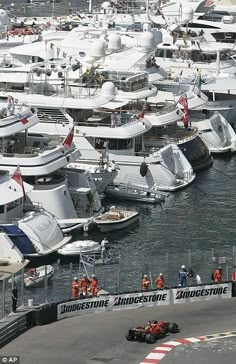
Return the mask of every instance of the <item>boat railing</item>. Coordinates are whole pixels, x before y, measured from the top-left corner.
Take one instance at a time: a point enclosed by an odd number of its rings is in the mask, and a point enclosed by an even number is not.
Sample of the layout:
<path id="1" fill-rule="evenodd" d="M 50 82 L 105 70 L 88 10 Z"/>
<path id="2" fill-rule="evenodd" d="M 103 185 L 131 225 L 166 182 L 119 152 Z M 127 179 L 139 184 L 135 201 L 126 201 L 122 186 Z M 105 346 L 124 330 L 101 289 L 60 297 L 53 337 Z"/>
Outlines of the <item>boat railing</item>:
<path id="1" fill-rule="evenodd" d="M 176 105 L 173 100 L 167 100 L 163 102 L 156 103 L 155 107 L 155 111 L 156 115 L 162 115 L 170 112 L 175 110 L 176 109 Z M 171 103 L 173 105 L 170 105 L 170 101 Z"/>
<path id="2" fill-rule="evenodd" d="M 74 123 L 79 126 L 87 126 L 96 127 L 100 126 L 113 128 L 122 127 L 127 127 L 133 124 L 137 123 L 141 121 L 147 126 L 148 126 L 152 125 L 144 118 L 142 119 L 138 118 L 138 111 L 137 114 L 131 113 L 128 114 L 124 113 L 119 114 L 114 118 L 109 115 L 107 117 L 104 113 L 104 116 L 99 117 L 99 115 L 94 115 L 89 118 L 85 121 L 79 122 Z"/>

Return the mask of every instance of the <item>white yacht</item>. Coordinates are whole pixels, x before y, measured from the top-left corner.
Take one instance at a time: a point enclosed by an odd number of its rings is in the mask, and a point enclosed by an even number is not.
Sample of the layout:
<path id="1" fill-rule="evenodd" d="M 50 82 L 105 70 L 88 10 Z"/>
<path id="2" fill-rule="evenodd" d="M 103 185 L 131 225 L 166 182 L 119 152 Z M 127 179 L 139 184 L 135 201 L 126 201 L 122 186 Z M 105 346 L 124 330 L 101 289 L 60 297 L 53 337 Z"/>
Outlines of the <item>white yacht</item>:
<path id="1" fill-rule="evenodd" d="M 9 175 L 9 172 L 0 170 L 0 192 L 1 196 L 0 215 L 1 247 L 1 258 L 5 258 L 11 246 L 10 256 L 19 252 L 26 258 L 30 260 L 35 259 L 39 260 L 44 257 L 56 251 L 72 239 L 70 236 L 64 237 L 56 220 L 52 215 L 44 209 L 35 206 L 29 201 L 25 202 L 25 194 L 29 194 L 33 190 L 32 186 L 26 183 L 20 186 L 19 176 L 14 178 Z"/>
<path id="2" fill-rule="evenodd" d="M 214 42 L 209 42 L 204 40 L 204 35 L 200 37 L 192 37 L 183 33 L 181 34 L 176 31 L 174 35 L 170 35 L 166 30 L 163 30 L 163 42 L 157 45 L 157 49 L 155 53 L 156 57 L 155 58 L 157 65 L 158 65 L 173 73 L 178 77 L 182 75 L 192 75 L 200 70 L 205 73 L 219 77 L 231 77 L 235 75 L 236 71 L 236 67 L 235 60 L 229 55 L 235 53 L 235 48 L 234 44 Z"/>
<path id="3" fill-rule="evenodd" d="M 64 167 L 71 161 L 75 160 L 81 155 L 72 142 L 70 146 L 65 143 L 65 137 L 50 137 L 45 135 L 41 129 L 40 134 L 35 135 L 27 130 L 39 122 L 35 110 L 21 104 L 15 104 L 14 99 L 12 98 L 7 102 L 2 102 L 0 111 L 2 127 L 0 131 L 0 163 L 1 169 L 10 171 L 12 174 L 18 164 L 21 166 L 21 171 L 24 181 L 35 187 L 27 195 L 27 199 L 42 206 L 57 218 L 57 220 L 64 231 L 70 231 L 71 229 L 81 227 L 93 214 L 93 210 L 101 210 L 102 206 L 94 185 L 90 179 L 89 173 L 82 170 L 77 170 L 73 173 L 65 173 Z"/>
<path id="4" fill-rule="evenodd" d="M 191 123 L 192 127 L 196 127 L 200 136 L 204 142 L 208 147 L 211 153 L 218 154 L 236 152 L 236 136 L 235 132 L 232 127 L 227 121 L 219 112 L 215 112 L 211 115 L 207 116 L 207 114 L 198 112 L 194 112 L 191 116 Z"/>

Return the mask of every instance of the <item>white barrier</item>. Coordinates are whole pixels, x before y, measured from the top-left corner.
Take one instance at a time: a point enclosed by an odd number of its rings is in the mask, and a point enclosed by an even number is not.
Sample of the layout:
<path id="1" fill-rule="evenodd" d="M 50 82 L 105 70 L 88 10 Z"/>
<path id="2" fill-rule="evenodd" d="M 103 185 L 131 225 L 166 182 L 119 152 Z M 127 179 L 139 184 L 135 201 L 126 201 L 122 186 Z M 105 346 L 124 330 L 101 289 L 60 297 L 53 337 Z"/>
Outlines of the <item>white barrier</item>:
<path id="1" fill-rule="evenodd" d="M 183 289 L 172 289 L 173 295 L 173 304 L 192 302 L 201 300 L 219 299 L 232 297 L 232 283 L 227 283 L 225 284 L 220 284 L 208 285 L 193 287 L 187 287 Z"/>
<path id="2" fill-rule="evenodd" d="M 144 307 L 150 307 L 162 305 L 175 304 L 191 302 L 202 300 L 223 299 L 232 297 L 232 283 L 226 283 L 224 284 L 219 284 L 200 286 L 182 288 L 165 290 L 159 290 L 148 292 L 135 293 L 119 295 L 100 297 L 78 300 L 62 303 L 57 306 L 57 320 L 59 320 L 77 315 L 93 312 L 97 312 L 112 311 L 124 309 Z"/>

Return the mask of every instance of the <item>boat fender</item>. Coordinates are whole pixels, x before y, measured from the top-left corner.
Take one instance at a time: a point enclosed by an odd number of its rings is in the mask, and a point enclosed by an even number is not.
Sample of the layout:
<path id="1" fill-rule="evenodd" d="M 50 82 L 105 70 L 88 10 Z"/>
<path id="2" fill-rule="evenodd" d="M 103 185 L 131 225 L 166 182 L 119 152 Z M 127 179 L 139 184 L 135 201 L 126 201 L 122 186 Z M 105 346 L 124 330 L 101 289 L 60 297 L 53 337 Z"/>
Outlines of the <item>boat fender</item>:
<path id="1" fill-rule="evenodd" d="M 140 175 L 143 177 L 145 177 L 147 173 L 148 167 L 145 161 L 143 161 L 140 167 Z"/>

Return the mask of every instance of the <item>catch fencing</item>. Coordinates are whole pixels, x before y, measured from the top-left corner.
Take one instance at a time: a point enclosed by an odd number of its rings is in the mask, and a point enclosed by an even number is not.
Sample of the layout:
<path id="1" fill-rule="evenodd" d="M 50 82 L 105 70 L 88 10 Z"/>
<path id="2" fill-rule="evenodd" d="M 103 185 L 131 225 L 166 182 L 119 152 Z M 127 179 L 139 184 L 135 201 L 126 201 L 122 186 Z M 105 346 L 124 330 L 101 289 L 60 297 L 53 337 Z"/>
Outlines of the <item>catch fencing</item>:
<path id="1" fill-rule="evenodd" d="M 144 251 L 142 255 L 135 252 L 135 259 L 125 257 L 121 255 L 115 264 L 111 264 L 97 265 L 96 263 L 84 264 L 75 263 L 65 264 L 52 263 L 55 271 L 53 279 L 41 287 L 28 289 L 23 286 L 21 278 L 17 281 L 18 295 L 18 300 L 17 307 L 23 305 L 27 306 L 30 299 L 33 300 L 34 305 L 53 302 L 60 300 L 65 300 L 71 298 L 71 283 L 74 276 L 81 278 L 85 272 L 90 278 L 93 273 L 98 278 L 99 288 L 111 294 L 122 294 L 141 291 L 141 280 L 144 274 L 147 274 L 150 280 L 150 290 L 156 289 L 155 279 L 161 272 L 165 280 L 164 288 L 178 287 L 179 282 L 178 275 L 180 268 L 183 264 L 186 266 L 187 270 L 191 267 L 195 274 L 193 278 L 188 278 L 188 286 L 196 284 L 196 274 L 200 275 L 203 285 L 213 283 L 211 279 L 211 274 L 220 264 L 223 272 L 223 281 L 230 281 L 233 268 L 236 263 L 235 246 L 225 246 L 215 249 L 204 249 L 204 245 L 201 252 L 192 250 L 174 249 L 169 248 L 164 251 L 153 251 L 153 254 L 148 253 L 147 258 Z M 11 297 L 12 283 L 5 282 L 0 282 L 0 289 L 2 293 L 0 296 L 0 317 L 8 315 L 11 311 Z M 111 255 L 113 253 L 111 248 Z"/>

